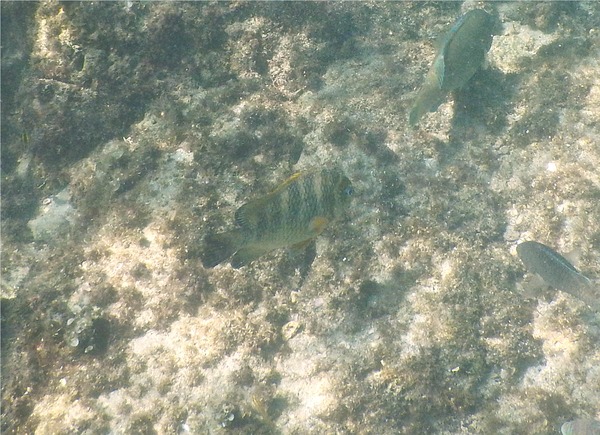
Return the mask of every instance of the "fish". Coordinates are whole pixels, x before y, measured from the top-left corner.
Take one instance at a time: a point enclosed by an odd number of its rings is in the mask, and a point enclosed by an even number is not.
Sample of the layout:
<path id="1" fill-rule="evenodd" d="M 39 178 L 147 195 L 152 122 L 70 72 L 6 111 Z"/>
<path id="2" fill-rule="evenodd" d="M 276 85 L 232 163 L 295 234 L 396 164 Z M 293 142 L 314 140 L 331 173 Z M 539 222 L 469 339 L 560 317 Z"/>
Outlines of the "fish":
<path id="1" fill-rule="evenodd" d="M 518 244 L 516 250 L 519 257 L 528 271 L 539 275 L 550 286 L 554 288 L 568 293 L 584 302 L 592 308 L 600 311 L 600 296 L 596 287 L 591 280 L 578 271 L 572 264 L 556 251 L 549 247 L 541 243 L 533 241 L 528 241 Z"/>
<path id="2" fill-rule="evenodd" d="M 561 431 L 562 435 L 600 435 L 600 421 L 588 418 L 581 418 L 573 421 L 565 422 L 561 427 Z"/>
<path id="3" fill-rule="evenodd" d="M 457 20 L 441 41 L 439 50 L 427 75 L 424 83 L 417 96 L 409 114 L 409 124 L 413 127 L 426 112 L 434 112 L 445 99 L 449 92 L 463 87 L 484 63 L 486 54 L 490 49 L 493 39 L 492 27 L 493 23 L 492 16 L 482 9 L 473 9 L 461 16 Z"/>
<path id="4" fill-rule="evenodd" d="M 330 168 L 304 173 L 300 172 L 293 175 L 273 191 L 265 196 L 250 201 L 241 206 L 235 213 L 235 227 L 227 231 L 205 236 L 201 257 L 204 268 L 213 268 L 231 257 L 230 265 L 236 269 L 243 267 L 263 255 L 276 249 L 291 246 L 298 248 L 306 247 L 334 220 L 342 215 L 348 206 L 354 190 L 351 182 L 342 171 L 336 168 Z"/>

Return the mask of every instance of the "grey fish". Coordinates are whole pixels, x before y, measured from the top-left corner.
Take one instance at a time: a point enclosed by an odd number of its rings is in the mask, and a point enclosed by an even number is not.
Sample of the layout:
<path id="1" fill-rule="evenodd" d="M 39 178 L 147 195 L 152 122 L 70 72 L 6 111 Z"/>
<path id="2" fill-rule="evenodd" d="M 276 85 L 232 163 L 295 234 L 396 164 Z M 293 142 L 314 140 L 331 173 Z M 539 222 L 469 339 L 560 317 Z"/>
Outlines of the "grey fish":
<path id="1" fill-rule="evenodd" d="M 547 284 L 559 290 L 562 290 L 583 301 L 591 307 L 595 309 L 600 309 L 600 295 L 592 282 L 577 270 L 574 266 L 558 253 L 544 244 L 533 241 L 527 241 L 517 245 L 517 254 L 529 272 L 539 274 Z"/>
<path id="2" fill-rule="evenodd" d="M 483 64 L 487 52 L 491 46 L 493 37 L 492 32 L 492 17 L 482 9 L 474 9 L 461 16 L 450 29 L 441 42 L 440 49 L 426 77 L 425 82 L 418 94 L 409 115 L 409 124 L 414 126 L 427 111 L 432 112 L 436 110 L 450 91 L 463 87 Z"/>
<path id="3" fill-rule="evenodd" d="M 596 420 L 588 418 L 582 418 L 572 421 L 564 423 L 561 427 L 561 431 L 563 435 L 600 435 L 600 422 Z"/>
<path id="4" fill-rule="evenodd" d="M 295 174 L 273 191 L 265 196 L 248 202 L 240 207 L 235 214 L 236 227 L 232 230 L 217 234 L 210 234 L 205 237 L 202 258 L 203 266 L 210 269 L 232 256 L 231 264 L 233 268 L 238 268 L 273 250 L 288 246 L 306 246 L 325 229 L 329 222 L 340 216 L 349 203 L 353 190 L 351 182 L 339 169 L 324 169 L 319 171 Z"/>

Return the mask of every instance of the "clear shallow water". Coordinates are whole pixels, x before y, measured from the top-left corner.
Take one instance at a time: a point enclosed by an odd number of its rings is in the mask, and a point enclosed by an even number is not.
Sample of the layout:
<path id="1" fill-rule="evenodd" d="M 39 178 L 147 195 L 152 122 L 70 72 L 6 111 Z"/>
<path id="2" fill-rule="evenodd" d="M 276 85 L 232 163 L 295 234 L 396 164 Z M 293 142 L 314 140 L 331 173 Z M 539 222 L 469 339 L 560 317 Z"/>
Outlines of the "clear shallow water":
<path id="1" fill-rule="evenodd" d="M 599 114 L 597 8 L 593 3 L 491 3 L 485 6 L 504 23 L 489 51 L 489 67 L 412 130 L 407 124 L 408 112 L 435 54 L 434 40 L 461 14 L 459 3 L 329 4 L 30 4 L 22 8 L 3 1 L 3 38 L 8 48 L 3 52 L 2 309 L 3 431 L 53 433 L 81 431 L 99 432 L 382 433 L 558 433 L 563 422 L 582 416 L 598 417 L 598 315 L 572 297 L 554 291 L 529 302 L 517 293 L 524 271 L 513 251 L 518 240 L 543 240 L 562 252 L 581 249 L 579 269 L 593 277 L 599 275 L 598 136 Z M 228 267 L 204 270 L 198 253 L 203 234 L 226 227 L 244 200 L 263 195 L 295 171 L 340 165 L 357 188 L 349 213 L 319 237 L 313 258 L 280 250 L 237 272 Z"/>

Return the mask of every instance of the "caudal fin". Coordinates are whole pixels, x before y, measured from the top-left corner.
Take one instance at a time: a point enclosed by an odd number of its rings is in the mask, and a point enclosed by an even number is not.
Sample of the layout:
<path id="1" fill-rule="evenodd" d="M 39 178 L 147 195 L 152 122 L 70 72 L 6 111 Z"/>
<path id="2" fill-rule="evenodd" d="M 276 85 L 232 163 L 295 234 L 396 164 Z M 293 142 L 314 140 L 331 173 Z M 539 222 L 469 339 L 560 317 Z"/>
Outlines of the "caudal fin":
<path id="1" fill-rule="evenodd" d="M 414 126 L 416 125 L 421 117 L 428 112 L 432 112 L 436 110 L 443 101 L 446 95 L 446 91 L 442 90 L 436 82 L 436 77 L 429 74 L 423 87 L 419 92 L 409 114 L 409 125 Z"/>
<path id="2" fill-rule="evenodd" d="M 201 257 L 203 266 L 206 268 L 213 268 L 233 255 L 240 247 L 240 235 L 236 230 L 217 234 L 210 234 L 205 237 Z"/>

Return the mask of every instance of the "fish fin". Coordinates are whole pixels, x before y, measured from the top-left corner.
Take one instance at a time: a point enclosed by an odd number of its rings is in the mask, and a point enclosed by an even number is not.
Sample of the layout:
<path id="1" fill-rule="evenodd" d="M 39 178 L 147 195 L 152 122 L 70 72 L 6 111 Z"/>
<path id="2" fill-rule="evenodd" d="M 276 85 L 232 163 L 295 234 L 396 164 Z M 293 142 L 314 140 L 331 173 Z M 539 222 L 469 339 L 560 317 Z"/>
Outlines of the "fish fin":
<path id="1" fill-rule="evenodd" d="M 272 195 L 280 192 L 299 178 L 303 175 L 303 172 L 296 172 L 278 186 L 271 192 L 270 191 L 269 195 Z"/>
<path id="2" fill-rule="evenodd" d="M 579 275 L 579 285 L 576 291 L 568 292 L 570 294 L 587 304 L 591 308 L 595 311 L 600 312 L 600 286 L 583 275 Z"/>
<path id="3" fill-rule="evenodd" d="M 452 26 L 447 24 L 433 40 L 432 43 L 433 49 L 434 49 L 436 53 L 438 53 L 442 52 L 447 44 L 448 40 L 448 33 L 450 30 Z"/>
<path id="4" fill-rule="evenodd" d="M 531 275 L 522 280 L 520 285 L 521 289 L 521 295 L 526 299 L 534 299 L 538 298 L 543 295 L 544 292 L 548 290 L 549 287 L 541 277 L 537 275 Z"/>
<path id="5" fill-rule="evenodd" d="M 303 241 L 295 244 L 291 246 L 291 249 L 295 252 L 299 252 L 303 251 L 312 243 L 314 243 L 314 238 L 310 238 L 308 239 Z"/>
<path id="6" fill-rule="evenodd" d="M 432 112 L 436 111 L 440 104 L 443 102 L 447 92 L 439 88 L 438 80 L 435 74 L 428 74 L 425 83 L 418 93 L 409 115 L 409 123 L 411 126 L 415 126 L 423 115 L 428 112 Z"/>
<path id="7" fill-rule="evenodd" d="M 247 228 L 251 219 L 251 215 L 253 215 L 255 210 L 250 203 L 246 203 L 237 209 L 235 213 L 235 221 L 237 225 L 243 228 Z"/>
<path id="8" fill-rule="evenodd" d="M 299 287 L 301 287 L 303 282 L 306 278 L 313 262 L 316 257 L 316 243 L 314 237 L 303 242 L 301 242 L 291 246 L 289 253 L 288 260 L 284 264 L 291 266 L 293 269 L 298 271 L 300 276 L 300 282 Z"/>
<path id="9" fill-rule="evenodd" d="M 249 246 L 241 249 L 236 252 L 233 256 L 231 260 L 231 265 L 234 269 L 238 269 L 248 264 L 263 255 L 270 251 L 271 249 L 261 247 L 253 246 Z"/>
<path id="10" fill-rule="evenodd" d="M 316 216 L 316 217 L 312 219 L 309 225 L 310 231 L 316 236 L 322 233 L 326 227 L 330 220 L 325 217 L 321 216 Z"/>
<path id="11" fill-rule="evenodd" d="M 567 261 L 568 260 L 575 268 L 580 262 L 581 255 L 582 251 L 581 248 L 575 248 L 575 249 L 563 255 Z"/>
<path id="12" fill-rule="evenodd" d="M 423 114 L 423 112 L 419 106 L 418 105 L 414 105 L 411 109 L 410 113 L 409 114 L 409 125 L 413 127 L 414 127 Z"/>
<path id="13" fill-rule="evenodd" d="M 211 234 L 207 235 L 204 240 L 204 245 L 201 256 L 203 266 L 206 268 L 212 268 L 223 262 L 237 251 L 241 242 L 241 234 L 237 231 L 223 232 L 225 233 Z"/>
<path id="14" fill-rule="evenodd" d="M 442 89 L 443 84 L 445 76 L 445 53 L 440 54 L 434 61 L 433 65 L 433 69 L 435 72 L 436 82 L 439 89 Z"/>
<path id="15" fill-rule="evenodd" d="M 254 227 L 260 219 L 259 211 L 263 209 L 273 196 L 279 193 L 303 175 L 303 172 L 296 172 L 264 197 L 249 201 L 238 209 L 235 214 L 235 220 L 238 225 L 242 227 Z"/>

